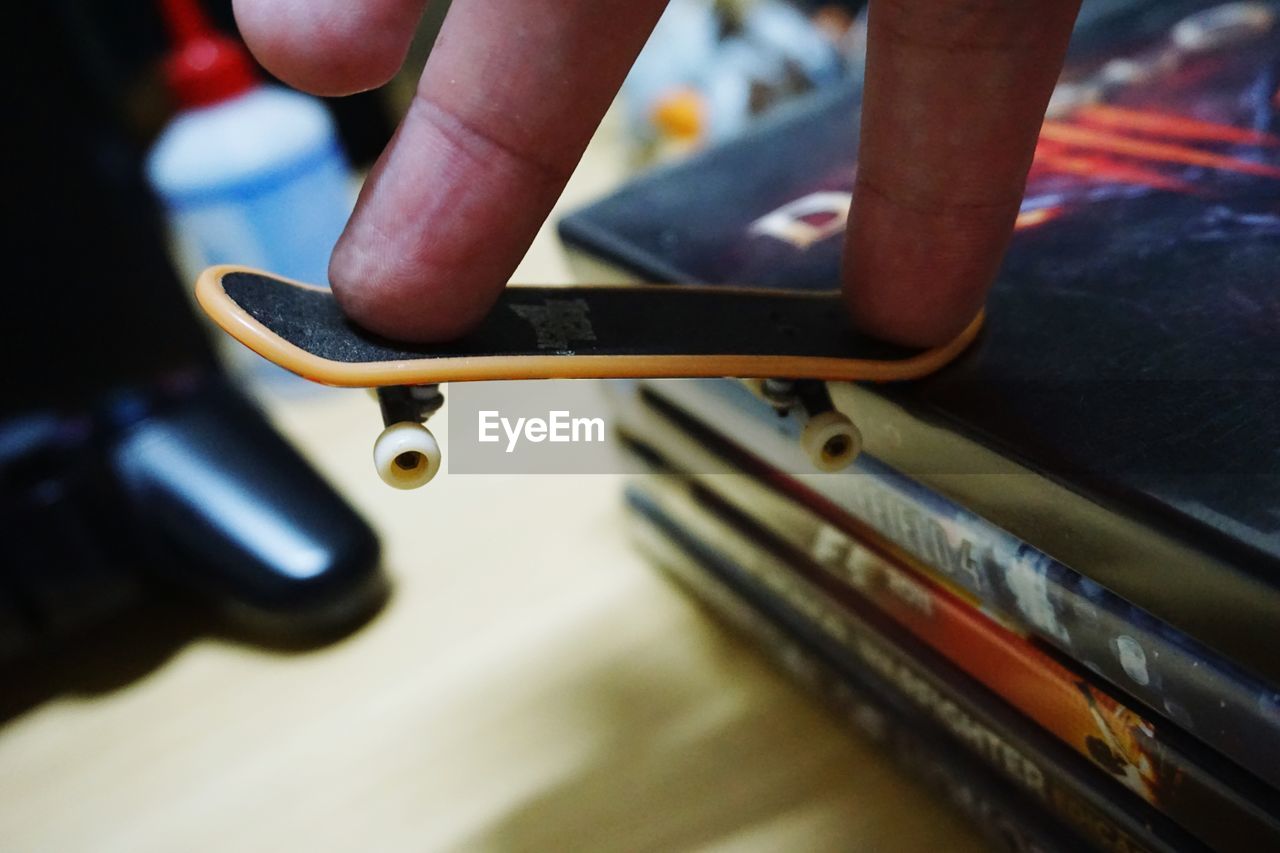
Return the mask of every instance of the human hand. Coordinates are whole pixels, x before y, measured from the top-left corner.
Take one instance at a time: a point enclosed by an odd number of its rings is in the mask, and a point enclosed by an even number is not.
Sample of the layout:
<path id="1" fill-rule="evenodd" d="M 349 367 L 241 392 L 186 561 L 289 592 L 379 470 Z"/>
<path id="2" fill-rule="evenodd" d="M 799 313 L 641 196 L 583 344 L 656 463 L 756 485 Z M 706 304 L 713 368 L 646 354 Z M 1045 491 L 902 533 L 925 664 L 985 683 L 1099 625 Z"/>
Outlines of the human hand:
<path id="1" fill-rule="evenodd" d="M 330 264 L 331 285 L 344 310 L 359 324 L 395 339 L 443 340 L 465 333 L 485 316 L 543 223 L 664 6 L 666 0 L 454 0 L 405 119 L 370 175 Z M 939 344 L 958 333 L 980 308 L 1003 255 L 1019 207 L 1044 111 L 1059 72 L 1080 0 L 872 0 L 858 172 L 843 264 L 844 293 L 859 327 L 883 338 L 915 345 Z M 242 36 L 264 66 L 291 85 L 321 95 L 347 94 L 384 84 L 399 69 L 427 0 L 234 0 Z"/>

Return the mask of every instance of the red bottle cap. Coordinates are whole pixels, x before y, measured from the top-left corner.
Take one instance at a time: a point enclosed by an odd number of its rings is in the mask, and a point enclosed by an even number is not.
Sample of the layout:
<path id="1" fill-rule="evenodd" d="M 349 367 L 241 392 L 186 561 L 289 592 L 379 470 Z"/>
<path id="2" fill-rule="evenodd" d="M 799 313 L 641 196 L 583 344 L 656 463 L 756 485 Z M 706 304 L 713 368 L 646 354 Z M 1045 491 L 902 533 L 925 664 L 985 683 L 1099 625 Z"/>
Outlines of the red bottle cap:
<path id="1" fill-rule="evenodd" d="M 258 85 L 258 76 L 252 60 L 241 43 L 215 31 L 195 0 L 160 0 L 160 6 L 176 45 L 164 60 L 164 71 L 167 83 L 177 100 L 185 107 L 193 108 L 210 105 L 242 94 Z"/>

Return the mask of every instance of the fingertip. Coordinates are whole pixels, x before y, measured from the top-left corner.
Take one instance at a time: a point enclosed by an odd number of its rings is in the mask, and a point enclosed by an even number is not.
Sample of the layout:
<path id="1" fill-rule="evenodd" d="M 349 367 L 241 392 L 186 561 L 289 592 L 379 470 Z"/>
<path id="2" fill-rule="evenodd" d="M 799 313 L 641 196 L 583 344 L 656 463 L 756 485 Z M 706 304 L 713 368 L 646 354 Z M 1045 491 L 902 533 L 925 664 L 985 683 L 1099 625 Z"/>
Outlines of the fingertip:
<path id="1" fill-rule="evenodd" d="M 871 289 L 853 288 L 846 296 L 846 303 L 855 324 L 860 330 L 881 340 L 916 348 L 930 348 L 943 345 L 953 340 L 970 325 L 981 309 L 982 301 L 954 304 L 944 307 L 937 302 L 918 298 L 919 290 L 905 289 L 906 298 L 885 299 Z"/>
<path id="2" fill-rule="evenodd" d="M 376 88 L 388 82 L 403 65 L 422 6 L 415 15 L 403 2 L 379 15 L 377 7 L 388 4 L 342 4 L 298 2 L 294 0 L 233 0 L 238 29 L 250 51 L 265 69 L 290 86 L 321 96 L 341 96 Z"/>
<path id="3" fill-rule="evenodd" d="M 858 186 L 843 260 L 844 296 L 857 328 L 883 340 L 915 347 L 935 347 L 951 341 L 967 327 L 982 308 L 998 270 L 1017 211 L 1017 202 L 973 208 L 925 212 L 904 206 L 866 186 Z"/>
<path id="4" fill-rule="evenodd" d="M 426 343 L 456 340 L 479 325 L 492 307 L 504 282 L 468 282 L 432 274 L 431 270 L 396 266 L 385 261 L 382 254 L 345 237 L 335 250 L 329 266 L 330 283 L 340 307 L 351 320 L 363 328 L 391 339 Z"/>
<path id="5" fill-rule="evenodd" d="M 587 0 L 493 2 L 453 3 L 415 99 L 387 150 L 368 177 L 346 232 L 335 249 L 330 268 L 331 283 L 341 307 L 358 323 L 388 337 L 424 341 L 455 339 L 481 324 L 562 191 L 591 134 L 660 13 L 664 0 L 604 4 Z M 424 0 L 364 0 L 362 5 L 418 2 Z"/>

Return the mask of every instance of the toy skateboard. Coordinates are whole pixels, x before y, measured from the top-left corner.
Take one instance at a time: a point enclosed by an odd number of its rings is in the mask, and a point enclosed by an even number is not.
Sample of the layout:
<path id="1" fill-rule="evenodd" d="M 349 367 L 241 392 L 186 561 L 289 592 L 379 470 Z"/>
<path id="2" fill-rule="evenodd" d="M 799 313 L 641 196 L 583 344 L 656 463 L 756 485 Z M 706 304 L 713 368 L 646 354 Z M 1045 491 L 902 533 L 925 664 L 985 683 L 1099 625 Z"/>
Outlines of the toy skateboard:
<path id="1" fill-rule="evenodd" d="M 208 269 L 197 282 L 197 301 L 218 325 L 260 355 L 310 380 L 332 386 L 376 388 L 385 426 L 374 447 L 375 466 L 387 484 L 412 489 L 429 481 L 439 468 L 442 453 L 424 423 L 444 402 L 438 386 L 445 382 L 523 379 L 701 377 L 757 378 L 752 387 L 781 411 L 800 406 L 809 416 L 801 441 L 817 468 L 833 471 L 850 463 L 860 450 L 861 437 L 851 420 L 833 408 L 824 381 L 889 381 L 919 378 L 947 364 L 973 340 L 982 324 L 979 316 L 953 342 L 925 351 L 882 342 L 851 330 L 839 294 L 675 285 L 614 286 L 508 287 L 479 329 L 448 343 L 414 344 L 391 341 L 356 327 L 344 316 L 330 290 L 243 268 L 223 266 Z"/>

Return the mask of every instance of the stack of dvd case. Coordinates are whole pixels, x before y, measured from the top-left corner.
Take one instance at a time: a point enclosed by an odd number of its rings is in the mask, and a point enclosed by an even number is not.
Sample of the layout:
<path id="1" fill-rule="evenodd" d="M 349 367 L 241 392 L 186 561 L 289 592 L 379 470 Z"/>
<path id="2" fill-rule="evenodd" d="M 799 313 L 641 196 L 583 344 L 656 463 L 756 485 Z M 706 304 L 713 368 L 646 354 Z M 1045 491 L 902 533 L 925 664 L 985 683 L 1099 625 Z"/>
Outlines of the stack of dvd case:
<path id="1" fill-rule="evenodd" d="M 971 350 L 937 375 L 910 384 L 830 386 L 833 401 L 863 430 L 864 452 L 845 472 L 818 473 L 801 450 L 804 413 L 780 408 L 736 380 L 629 382 L 613 387 L 622 442 L 648 473 L 634 478 L 627 500 L 639 544 L 667 571 L 1000 842 L 1016 850 L 1280 850 L 1280 140 L 1280 3 L 1110 3 L 1094 14 L 1087 2 L 1067 69 L 1046 122 L 1014 240 L 989 302 L 987 328 Z M 844 218 L 855 174 L 858 90 L 853 86 L 792 110 L 748 137 L 638 181 L 562 222 L 562 236 L 596 277 L 826 289 L 836 286 Z"/>

